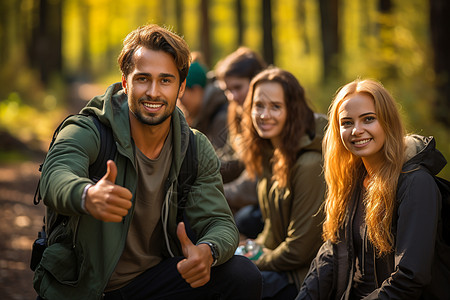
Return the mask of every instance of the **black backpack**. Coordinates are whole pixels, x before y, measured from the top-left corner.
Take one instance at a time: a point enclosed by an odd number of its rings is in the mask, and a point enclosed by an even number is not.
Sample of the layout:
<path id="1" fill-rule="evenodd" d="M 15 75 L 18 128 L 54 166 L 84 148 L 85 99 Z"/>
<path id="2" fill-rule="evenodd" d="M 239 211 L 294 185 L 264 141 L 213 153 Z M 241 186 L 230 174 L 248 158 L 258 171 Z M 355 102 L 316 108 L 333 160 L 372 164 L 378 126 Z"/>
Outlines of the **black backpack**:
<path id="1" fill-rule="evenodd" d="M 433 175 L 434 178 L 442 197 L 441 208 L 441 223 L 437 230 L 435 254 L 431 268 L 431 281 L 425 293 L 430 297 L 426 299 L 450 299 L 450 289 L 449 291 L 448 286 L 450 275 L 450 182 L 443 178 Z"/>
<path id="2" fill-rule="evenodd" d="M 441 216 L 442 224 L 442 238 L 445 244 L 450 247 L 450 182 L 443 178 L 437 176 L 433 176 L 441 194 L 442 198 Z"/>
<path id="3" fill-rule="evenodd" d="M 190 131 L 188 148 L 179 173 L 177 183 L 177 200 L 178 204 L 177 217 L 177 223 L 185 219 L 184 214 L 184 210 L 189 192 L 197 176 L 197 170 L 198 162 L 194 132 Z M 100 122 L 96 115 L 84 115 L 91 118 L 99 131 L 100 137 L 100 147 L 99 154 L 95 162 L 89 166 L 89 176 L 95 183 L 101 179 L 107 171 L 106 166 L 108 160 L 114 160 L 117 150 L 111 128 Z M 38 234 L 38 237 L 33 244 L 32 254 L 30 264 L 30 268 L 34 271 L 41 259 L 44 251 L 47 246 L 47 239 L 51 232 L 60 224 L 70 218 L 47 209 L 47 212 L 42 229 Z M 54 133 L 50 144 L 49 149 L 52 147 L 61 128 L 64 123 L 71 115 L 70 115 L 59 124 Z M 42 198 L 40 194 L 39 187 L 40 180 L 39 179 L 36 189 L 33 202 L 36 206 L 41 202 Z M 195 238 L 189 227 L 186 227 L 187 232 L 191 239 Z M 45 159 L 38 169 L 41 173 Z"/>

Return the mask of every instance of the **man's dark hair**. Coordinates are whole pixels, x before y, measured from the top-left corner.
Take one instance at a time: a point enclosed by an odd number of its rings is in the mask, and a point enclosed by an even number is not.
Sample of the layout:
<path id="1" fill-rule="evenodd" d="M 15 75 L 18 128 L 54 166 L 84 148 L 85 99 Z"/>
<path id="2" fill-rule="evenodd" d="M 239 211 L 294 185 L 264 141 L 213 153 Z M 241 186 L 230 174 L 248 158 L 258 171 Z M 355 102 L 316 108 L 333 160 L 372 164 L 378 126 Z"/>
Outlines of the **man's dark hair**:
<path id="1" fill-rule="evenodd" d="M 179 36 L 168 29 L 159 26 L 151 23 L 150 25 L 142 26 L 128 34 L 123 43 L 123 48 L 118 58 L 119 67 L 125 77 L 129 75 L 135 67 L 135 63 L 132 56 L 139 47 L 143 47 L 157 51 L 163 51 L 171 55 L 174 59 L 175 64 L 178 70 L 180 78 L 180 84 L 184 81 L 188 73 L 190 62 L 190 52 L 188 44 Z"/>

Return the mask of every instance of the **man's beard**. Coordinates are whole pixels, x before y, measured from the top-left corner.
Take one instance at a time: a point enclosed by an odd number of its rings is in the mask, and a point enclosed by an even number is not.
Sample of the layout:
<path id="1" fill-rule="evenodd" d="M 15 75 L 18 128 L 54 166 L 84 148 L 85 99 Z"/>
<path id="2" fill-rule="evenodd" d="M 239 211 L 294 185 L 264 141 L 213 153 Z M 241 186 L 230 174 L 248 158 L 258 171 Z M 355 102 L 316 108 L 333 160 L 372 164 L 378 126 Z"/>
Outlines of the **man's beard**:
<path id="1" fill-rule="evenodd" d="M 150 117 L 144 116 L 139 110 L 135 112 L 130 109 L 131 113 L 135 116 L 138 121 L 146 125 L 155 126 L 161 124 L 171 116 L 173 112 L 173 110 L 169 112 L 165 112 L 162 116 L 158 117 L 152 117 L 150 114 Z M 168 102 L 164 99 L 160 98 L 154 99 L 145 98 L 141 98 L 140 100 L 139 98 L 139 102 L 144 101 L 148 101 L 153 100 L 159 102 L 157 103 L 161 103 L 168 108 Z"/>

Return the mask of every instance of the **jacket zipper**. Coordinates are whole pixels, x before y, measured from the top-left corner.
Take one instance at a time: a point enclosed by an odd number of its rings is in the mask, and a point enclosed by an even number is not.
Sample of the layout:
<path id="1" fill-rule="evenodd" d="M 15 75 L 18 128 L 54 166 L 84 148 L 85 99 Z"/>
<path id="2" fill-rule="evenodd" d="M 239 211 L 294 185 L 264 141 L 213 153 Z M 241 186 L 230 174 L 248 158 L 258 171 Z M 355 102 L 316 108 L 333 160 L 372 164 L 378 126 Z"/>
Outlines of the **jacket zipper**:
<path id="1" fill-rule="evenodd" d="M 283 203 L 285 199 L 284 200 L 284 195 L 285 189 L 283 188 L 281 189 L 279 189 L 278 196 L 278 204 L 280 212 L 280 217 L 282 228 L 287 231 L 287 228 L 284 223 L 285 218 L 283 208 L 284 203 Z M 292 201 L 291 202 L 292 204 Z M 286 232 L 285 233 L 286 235 Z"/>
<path id="2" fill-rule="evenodd" d="M 376 266 L 376 255 L 374 250 L 373 252 L 373 260 L 374 276 L 375 284 L 376 288 L 379 288 L 380 287 L 378 281 L 378 276 Z"/>
<path id="3" fill-rule="evenodd" d="M 78 216 L 76 221 L 74 231 L 72 243 L 72 247 L 73 249 L 76 248 L 76 243 L 78 231 L 80 220 L 81 218 Z"/>
<path id="4" fill-rule="evenodd" d="M 365 276 L 365 269 L 366 251 L 368 250 L 367 239 L 367 225 L 364 225 L 364 232 L 363 241 L 362 258 L 361 267 L 362 275 Z"/>
<path id="5" fill-rule="evenodd" d="M 349 218 L 347 226 L 347 230 L 348 238 L 350 242 L 347 249 L 348 253 L 348 259 L 349 271 L 347 274 L 347 286 L 341 298 L 342 299 L 348 300 L 350 296 L 351 287 L 354 273 L 354 252 L 353 229 L 353 223 L 357 207 L 358 201 L 360 201 L 360 195 L 354 195 L 352 201 L 353 201 L 351 214 Z"/>
<path id="6" fill-rule="evenodd" d="M 169 189 L 167 190 L 164 202 L 161 211 L 161 218 L 164 236 L 165 241 L 167 249 L 171 257 L 175 257 L 171 249 L 170 244 L 168 230 L 169 210 L 169 202 L 173 195 L 173 185 L 170 185 Z"/>

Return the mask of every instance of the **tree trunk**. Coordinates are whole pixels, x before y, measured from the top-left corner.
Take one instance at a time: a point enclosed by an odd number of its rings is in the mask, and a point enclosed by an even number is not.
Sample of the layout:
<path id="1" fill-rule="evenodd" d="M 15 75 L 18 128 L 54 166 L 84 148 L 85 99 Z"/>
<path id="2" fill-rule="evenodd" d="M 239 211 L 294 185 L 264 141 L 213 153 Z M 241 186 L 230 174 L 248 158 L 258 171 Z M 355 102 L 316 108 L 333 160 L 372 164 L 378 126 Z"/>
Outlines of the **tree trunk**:
<path id="1" fill-rule="evenodd" d="M 42 82 L 46 85 L 48 85 L 51 77 L 54 74 L 60 74 L 62 70 L 62 2 L 58 0 L 51 1 L 47 0 L 42 0 L 39 2 L 38 17 L 32 30 L 32 40 L 29 54 L 30 60 L 30 64 L 39 71 Z"/>
<path id="2" fill-rule="evenodd" d="M 241 46 L 243 43 L 244 28 L 243 13 L 242 4 L 242 0 L 236 0 L 236 8 L 237 28 L 237 46 Z"/>
<path id="3" fill-rule="evenodd" d="M 391 0 L 379 0 L 378 5 L 378 10 L 383 13 L 390 13 L 392 9 L 392 4 Z"/>
<path id="4" fill-rule="evenodd" d="M 309 54 L 311 50 L 310 43 L 307 35 L 306 24 L 306 13 L 305 0 L 298 0 L 297 3 L 297 7 L 296 9 L 299 27 L 298 31 L 300 36 L 300 40 L 302 41 L 304 49 L 304 54 Z"/>
<path id="5" fill-rule="evenodd" d="M 338 76 L 339 72 L 338 60 L 339 50 L 338 25 L 338 0 L 320 0 L 319 3 L 320 9 L 321 25 L 322 29 L 321 32 L 323 52 L 322 54 L 323 66 L 323 81 L 326 82 L 334 77 Z"/>
<path id="6" fill-rule="evenodd" d="M 82 25 L 80 29 L 81 33 L 80 35 L 81 49 L 81 59 L 79 71 L 82 76 L 85 80 L 90 80 L 91 75 L 92 71 L 91 68 L 90 45 L 90 40 L 89 36 L 90 30 L 90 21 L 89 23 L 90 10 L 89 6 L 86 2 L 86 0 L 82 0 L 80 4 L 81 15 Z"/>
<path id="7" fill-rule="evenodd" d="M 183 1 L 181 0 L 176 0 L 175 3 L 176 24 L 176 30 L 178 34 L 183 35 L 184 33 L 184 27 L 183 22 L 184 24 L 183 13 Z"/>
<path id="8" fill-rule="evenodd" d="M 263 10 L 262 26 L 263 28 L 263 56 L 265 61 L 269 64 L 274 64 L 274 52 L 273 48 L 272 25 L 271 2 L 271 0 L 263 0 L 262 10 Z"/>
<path id="9" fill-rule="evenodd" d="M 167 0 L 160 0 L 159 3 L 161 14 L 160 20 L 161 24 L 166 24 L 169 22 L 167 21 L 169 13 L 168 4 Z M 111 5 L 110 3 L 109 5 Z"/>
<path id="10" fill-rule="evenodd" d="M 430 0 L 430 24 L 432 49 L 434 56 L 434 68 L 436 76 L 435 86 L 437 91 L 434 103 L 433 112 L 436 119 L 450 128 L 450 120 L 449 116 L 450 110 L 450 41 L 450 2 L 447 0 Z"/>
<path id="11" fill-rule="evenodd" d="M 12 15 L 13 10 L 9 8 L 10 3 L 6 1 L 1 1 L 0 4 L 0 28 L 2 28 L 2 30 L 0 30 L 0 45 L 2 45 L 2 47 L 0 47 L 0 62 L 1 66 L 4 66 L 7 61 L 8 61 L 9 55 L 10 43 L 9 44 L 8 31 L 5 29 L 11 28 L 11 25 L 9 24 L 13 19 L 7 17 Z M 5 45 L 9 45 L 7 48 Z"/>
<path id="12" fill-rule="evenodd" d="M 396 63 L 392 63 L 384 54 L 387 48 L 391 51 L 396 52 L 398 47 L 394 36 L 395 26 L 392 22 L 385 21 L 393 18 L 393 4 L 391 0 L 379 0 L 377 10 L 378 10 L 379 20 L 376 25 L 377 29 L 378 41 L 379 39 L 378 50 L 379 51 L 382 64 L 379 67 L 381 71 L 381 75 L 378 79 L 382 81 L 386 79 L 393 79 L 399 77 L 399 69 Z"/>
<path id="13" fill-rule="evenodd" d="M 200 30 L 201 42 L 200 49 L 201 47 L 201 52 L 203 53 L 205 61 L 208 66 L 211 66 L 211 57 L 210 44 L 209 23 L 208 0 L 201 0 L 201 26 Z"/>

